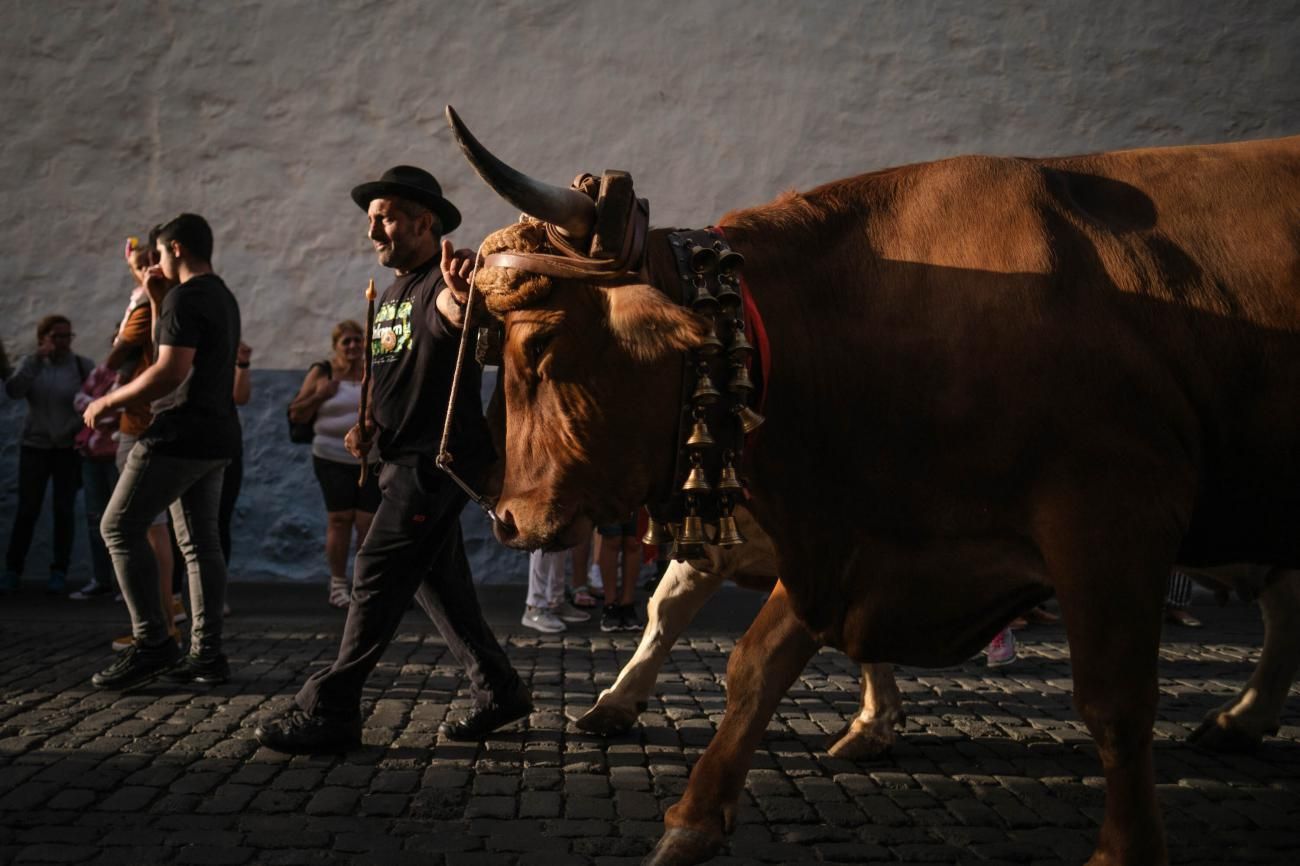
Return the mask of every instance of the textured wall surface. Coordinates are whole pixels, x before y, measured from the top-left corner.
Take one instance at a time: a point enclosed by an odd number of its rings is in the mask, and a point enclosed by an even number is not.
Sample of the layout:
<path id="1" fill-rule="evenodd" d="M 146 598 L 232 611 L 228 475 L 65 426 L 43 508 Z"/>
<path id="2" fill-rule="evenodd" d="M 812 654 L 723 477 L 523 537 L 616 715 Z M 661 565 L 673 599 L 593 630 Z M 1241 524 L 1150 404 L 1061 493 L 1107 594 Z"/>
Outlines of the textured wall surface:
<path id="1" fill-rule="evenodd" d="M 632 172 L 657 224 L 703 226 L 735 207 L 758 204 L 783 191 L 890 165 L 972 152 L 1043 155 L 1151 145 L 1232 140 L 1300 133 L 1300 4 L 1098 0 L 986 3 L 919 0 L 884 2 L 498 0 L 478 3 L 389 0 L 58 3 L 9 0 L 0 7 L 0 66 L 5 133 L 0 139 L 0 336 L 13 354 L 29 349 L 35 319 L 57 309 L 74 317 L 81 352 L 98 354 L 120 314 L 129 283 L 119 255 L 123 238 L 186 208 L 207 215 L 217 234 L 215 264 L 240 299 L 260 389 L 245 418 L 250 463 L 241 527 L 263 551 L 247 559 L 247 572 L 300 576 L 319 529 L 314 490 L 283 437 L 282 406 L 298 370 L 322 353 L 333 321 L 362 315 L 365 278 L 382 278 L 347 190 L 398 162 L 432 169 L 467 216 L 455 239 L 466 247 L 514 217 L 462 164 L 441 115 L 450 101 L 485 143 L 527 172 L 563 184 L 580 170 L 624 169 Z M 0 470 L 6 516 L 12 509 L 14 471 L 11 447 Z M 6 407 L 0 419 L 10 440 L 17 412 Z"/>

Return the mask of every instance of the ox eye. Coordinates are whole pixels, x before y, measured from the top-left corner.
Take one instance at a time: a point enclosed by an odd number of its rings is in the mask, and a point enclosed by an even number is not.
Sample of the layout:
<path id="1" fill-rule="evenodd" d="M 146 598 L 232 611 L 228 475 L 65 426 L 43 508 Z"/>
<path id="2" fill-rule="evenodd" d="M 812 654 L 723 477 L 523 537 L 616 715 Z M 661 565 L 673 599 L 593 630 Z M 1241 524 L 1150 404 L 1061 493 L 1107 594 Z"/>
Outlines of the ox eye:
<path id="1" fill-rule="evenodd" d="M 539 333 L 530 337 L 525 346 L 526 355 L 531 366 L 535 368 L 551 344 L 553 337 L 553 333 Z"/>

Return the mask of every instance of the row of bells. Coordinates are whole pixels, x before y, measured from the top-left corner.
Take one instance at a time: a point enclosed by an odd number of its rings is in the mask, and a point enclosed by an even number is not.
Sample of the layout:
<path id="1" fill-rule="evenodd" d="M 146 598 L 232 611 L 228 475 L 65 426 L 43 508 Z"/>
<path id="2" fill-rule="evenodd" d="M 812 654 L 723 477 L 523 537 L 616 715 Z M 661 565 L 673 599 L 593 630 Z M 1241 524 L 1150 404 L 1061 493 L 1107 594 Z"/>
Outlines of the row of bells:
<path id="1" fill-rule="evenodd" d="M 672 559 L 702 558 L 705 554 L 704 545 L 709 543 L 702 518 L 697 515 L 687 515 L 679 527 L 652 521 L 641 541 L 648 545 L 673 544 Z M 723 548 L 744 544 L 746 540 L 738 529 L 734 515 L 728 513 L 720 516 L 716 536 L 712 543 Z"/>
<path id="2" fill-rule="evenodd" d="M 698 453 L 692 456 L 692 467 L 680 490 L 689 494 L 703 494 L 716 490 L 709 482 Z M 728 464 L 723 467 L 716 489 L 718 494 L 736 494 L 743 492 L 744 488 L 733 465 Z"/>
<path id="3" fill-rule="evenodd" d="M 733 318 L 727 321 L 732 331 L 732 335 L 725 347 L 727 353 L 733 362 L 744 363 L 754 352 L 754 346 L 749 342 L 739 321 Z M 718 336 L 716 326 L 713 326 L 700 345 L 696 347 L 696 352 L 700 357 L 709 358 L 715 357 L 723 351 L 724 345 Z"/>

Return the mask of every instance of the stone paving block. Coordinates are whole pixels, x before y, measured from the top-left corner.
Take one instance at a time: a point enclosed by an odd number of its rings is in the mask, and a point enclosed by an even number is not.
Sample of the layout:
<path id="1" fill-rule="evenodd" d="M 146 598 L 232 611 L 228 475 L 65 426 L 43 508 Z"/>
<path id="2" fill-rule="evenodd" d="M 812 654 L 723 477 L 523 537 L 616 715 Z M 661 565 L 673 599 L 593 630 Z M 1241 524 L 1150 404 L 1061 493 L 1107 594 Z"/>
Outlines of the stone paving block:
<path id="1" fill-rule="evenodd" d="M 97 854 L 98 850 L 95 846 L 63 844 L 48 842 L 19 848 L 13 862 L 20 864 L 31 863 L 79 863 L 86 862 Z"/>

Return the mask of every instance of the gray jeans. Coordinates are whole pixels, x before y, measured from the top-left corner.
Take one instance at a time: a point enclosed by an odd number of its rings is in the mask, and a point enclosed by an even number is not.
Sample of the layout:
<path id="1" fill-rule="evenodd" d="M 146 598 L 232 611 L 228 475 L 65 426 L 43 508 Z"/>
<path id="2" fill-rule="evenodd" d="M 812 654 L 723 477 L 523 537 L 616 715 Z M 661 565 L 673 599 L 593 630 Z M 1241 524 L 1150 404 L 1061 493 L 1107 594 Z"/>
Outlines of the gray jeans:
<path id="1" fill-rule="evenodd" d="M 146 534 L 157 515 L 169 507 L 180 551 L 186 563 L 192 612 L 191 653 L 208 656 L 220 652 L 222 617 L 227 575 L 219 539 L 218 517 L 223 471 L 229 459 L 192 459 L 155 455 L 147 443 L 141 442 L 131 450 L 101 523 L 101 533 L 110 553 L 117 578 L 132 620 L 132 632 L 140 646 L 158 645 L 168 640 L 170 623 L 161 606 L 156 559 Z"/>

